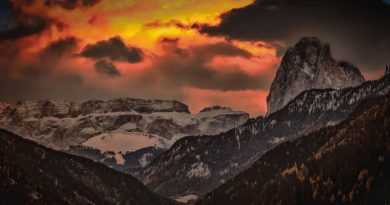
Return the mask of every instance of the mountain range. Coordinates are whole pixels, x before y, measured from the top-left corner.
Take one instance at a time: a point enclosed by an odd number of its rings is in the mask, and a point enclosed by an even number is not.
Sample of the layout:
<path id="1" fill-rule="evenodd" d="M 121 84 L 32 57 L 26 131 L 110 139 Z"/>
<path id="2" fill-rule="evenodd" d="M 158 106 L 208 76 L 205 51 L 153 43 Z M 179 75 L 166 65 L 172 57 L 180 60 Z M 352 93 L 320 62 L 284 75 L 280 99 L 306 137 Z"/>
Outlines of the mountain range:
<path id="1" fill-rule="evenodd" d="M 249 114 L 224 107 L 216 106 L 203 109 L 197 114 L 191 114 L 186 105 L 177 101 L 159 100 L 147 100 L 127 98 L 119 98 L 105 101 L 99 100 L 90 100 L 82 103 L 50 100 L 34 101 L 21 101 L 15 104 L 4 104 L 0 108 L 0 127 L 11 131 L 19 135 L 35 141 L 48 147 L 100 161 L 119 170 L 125 169 L 130 170 L 137 169 L 146 165 L 158 154 L 165 150 L 178 139 L 184 136 L 193 135 L 211 135 L 220 133 L 243 124 L 249 118 Z"/>

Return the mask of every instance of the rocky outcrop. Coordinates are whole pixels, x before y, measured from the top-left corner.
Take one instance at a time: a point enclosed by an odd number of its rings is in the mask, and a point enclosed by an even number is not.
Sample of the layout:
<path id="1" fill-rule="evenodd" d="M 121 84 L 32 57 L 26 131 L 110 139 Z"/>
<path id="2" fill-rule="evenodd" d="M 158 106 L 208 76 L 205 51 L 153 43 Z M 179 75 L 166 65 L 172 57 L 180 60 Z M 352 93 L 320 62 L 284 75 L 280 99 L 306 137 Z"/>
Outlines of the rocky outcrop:
<path id="1" fill-rule="evenodd" d="M 334 59 L 331 54 L 329 45 L 322 44 L 318 38 L 312 37 L 304 37 L 295 46 L 288 49 L 283 58 L 281 64 L 271 85 L 270 91 L 267 97 L 267 114 L 273 113 L 286 105 L 286 104 L 303 91 L 313 89 L 323 89 L 327 88 L 340 89 L 348 87 L 354 87 L 363 83 L 365 80 L 358 68 L 347 62 L 339 62 Z"/>
<path id="2" fill-rule="evenodd" d="M 207 107 L 205 108 L 200 111 L 200 113 L 205 112 L 215 111 L 220 110 L 230 110 L 231 112 L 231 108 L 219 106 L 220 105 L 215 105 L 217 106 Z"/>

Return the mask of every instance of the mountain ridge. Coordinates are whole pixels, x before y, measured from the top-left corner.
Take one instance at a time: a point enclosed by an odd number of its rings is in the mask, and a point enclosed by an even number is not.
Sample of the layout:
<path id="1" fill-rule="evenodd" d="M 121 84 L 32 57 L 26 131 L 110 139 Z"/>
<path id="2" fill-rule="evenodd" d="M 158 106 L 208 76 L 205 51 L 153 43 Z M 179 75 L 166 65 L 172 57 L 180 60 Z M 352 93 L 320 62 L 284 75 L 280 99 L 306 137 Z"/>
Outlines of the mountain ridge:
<path id="1" fill-rule="evenodd" d="M 347 119 L 339 124 L 327 127 L 305 135 L 297 139 L 285 142 L 269 151 L 265 154 L 249 168 L 208 194 L 196 204 L 219 204 L 222 200 L 224 204 L 276 204 L 328 204 L 332 203 L 341 204 L 345 203 L 362 204 L 383 204 L 390 201 L 386 191 L 390 190 L 390 183 L 388 160 L 390 156 L 389 139 L 390 94 L 385 96 L 368 99 L 361 103 Z"/>
<path id="2" fill-rule="evenodd" d="M 308 132 L 341 122 L 347 117 L 359 103 L 368 98 L 385 95 L 390 92 L 390 74 L 380 79 L 366 82 L 361 85 L 340 90 L 328 89 L 316 89 L 303 92 L 282 109 L 267 116 L 251 119 L 245 124 L 227 132 L 214 136 L 186 137 L 176 142 L 169 150 L 162 153 L 145 168 L 139 177 L 149 188 L 162 195 L 172 197 L 191 194 L 202 195 L 223 183 L 228 179 L 249 167 L 254 161 L 267 151 L 284 141 L 298 137 Z M 200 162 L 208 176 L 187 178 L 187 173 L 191 171 L 193 167 L 199 166 Z"/>
<path id="3" fill-rule="evenodd" d="M 19 137 L 8 131 L 0 129 L 0 152 L 2 157 L 0 159 L 0 177 L 1 183 L 0 190 L 0 202 L 4 203 L 39 204 L 125 204 L 175 204 L 175 202 L 156 195 L 149 190 L 140 182 L 131 176 L 111 169 L 104 165 L 91 160 L 57 151 L 45 147 L 35 142 Z"/>

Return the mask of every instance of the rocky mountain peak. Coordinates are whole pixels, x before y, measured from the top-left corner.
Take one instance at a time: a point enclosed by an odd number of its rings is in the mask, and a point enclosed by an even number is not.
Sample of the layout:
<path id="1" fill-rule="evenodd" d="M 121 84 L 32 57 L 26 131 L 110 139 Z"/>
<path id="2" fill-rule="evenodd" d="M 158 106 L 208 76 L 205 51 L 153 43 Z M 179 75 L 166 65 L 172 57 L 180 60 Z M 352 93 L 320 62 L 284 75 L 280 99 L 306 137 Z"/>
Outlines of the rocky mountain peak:
<path id="1" fill-rule="evenodd" d="M 281 64 L 271 85 L 270 91 L 267 97 L 267 115 L 280 109 L 300 93 L 306 90 L 315 89 L 327 89 L 325 88 L 341 89 L 347 87 L 353 87 L 362 84 L 365 80 L 358 68 L 348 62 L 340 61 L 336 61 L 332 56 L 330 46 L 327 44 L 323 44 L 317 37 L 303 37 L 294 47 L 290 47 L 286 52 L 282 60 Z"/>
<path id="2" fill-rule="evenodd" d="M 204 112 L 208 112 L 218 110 L 223 110 L 232 111 L 232 109 L 228 107 L 224 107 L 217 105 L 215 106 L 207 107 L 201 110 L 200 113 Z"/>
<path id="3" fill-rule="evenodd" d="M 388 75 L 389 73 L 390 75 L 390 65 L 386 65 L 384 76 Z"/>

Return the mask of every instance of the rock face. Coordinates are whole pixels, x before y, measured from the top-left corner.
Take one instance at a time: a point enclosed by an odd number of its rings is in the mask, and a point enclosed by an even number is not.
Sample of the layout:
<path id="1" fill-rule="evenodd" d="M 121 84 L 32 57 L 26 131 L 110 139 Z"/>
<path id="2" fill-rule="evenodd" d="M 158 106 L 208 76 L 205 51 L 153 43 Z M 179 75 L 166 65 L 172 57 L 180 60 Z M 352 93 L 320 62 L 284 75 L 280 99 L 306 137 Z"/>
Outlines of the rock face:
<path id="1" fill-rule="evenodd" d="M 390 142 L 389 132 L 390 128 L 390 95 L 367 100 L 357 107 L 347 120 L 334 126 L 330 126 L 301 137 L 295 140 L 283 143 L 265 154 L 249 168 L 224 184 L 206 195 L 198 204 L 224 204 L 228 205 L 243 204 L 279 204 L 283 205 L 306 204 L 386 204 L 389 200 L 390 168 L 389 164 L 390 152 L 389 146 Z"/>
<path id="2" fill-rule="evenodd" d="M 52 150 L 37 144 L 37 143 L 21 138 L 7 131 L 0 129 L 0 204 L 162 204 L 167 205 L 176 203 L 170 200 L 158 196 L 149 190 L 141 183 L 131 176 L 111 169 L 104 165 L 91 160 Z"/>
<path id="3" fill-rule="evenodd" d="M 168 149 L 176 140 L 188 135 L 214 135 L 236 127 L 246 122 L 250 116 L 246 113 L 220 107 L 207 108 L 197 114 L 189 113 L 187 105 L 176 101 L 150 100 L 145 100 L 126 98 L 119 98 L 106 101 L 92 100 L 81 103 L 49 100 L 39 101 L 27 101 L 5 106 L 0 113 L 0 127 L 38 142 L 43 145 L 59 150 L 66 150 L 71 153 L 91 158 L 102 162 L 119 170 L 135 170 L 144 166 L 163 150 Z M 136 152 L 142 148 L 143 152 Z"/>
<path id="4" fill-rule="evenodd" d="M 320 42 L 320 40 L 314 37 L 304 37 L 293 47 L 289 48 L 286 52 L 282 60 L 281 64 L 271 85 L 270 91 L 267 97 L 267 114 L 272 113 L 282 108 L 290 101 L 303 91 L 313 89 L 323 89 L 327 88 L 340 89 L 348 87 L 354 87 L 363 83 L 365 80 L 358 68 L 346 62 L 339 62 L 334 59 L 331 54 L 329 45 L 325 45 Z"/>

